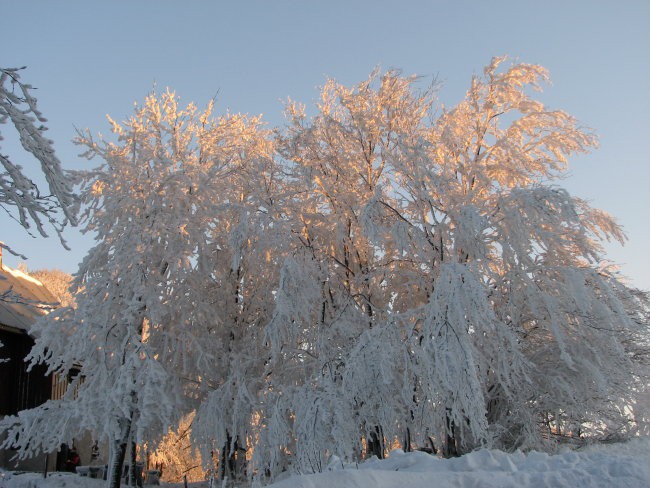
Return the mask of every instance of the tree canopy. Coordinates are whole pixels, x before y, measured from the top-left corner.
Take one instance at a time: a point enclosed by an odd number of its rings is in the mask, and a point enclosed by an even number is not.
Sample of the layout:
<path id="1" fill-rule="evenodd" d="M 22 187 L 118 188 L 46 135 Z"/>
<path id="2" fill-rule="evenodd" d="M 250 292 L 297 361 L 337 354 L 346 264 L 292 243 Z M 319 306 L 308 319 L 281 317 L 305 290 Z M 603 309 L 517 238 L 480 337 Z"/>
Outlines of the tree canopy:
<path id="1" fill-rule="evenodd" d="M 237 115 L 212 116 L 211 109 L 179 108 L 175 94 L 150 95 L 127 123 L 112 122 L 117 141 L 98 141 L 83 133 L 77 141 L 104 163 L 83 176 L 84 229 L 97 232 L 97 243 L 82 263 L 75 281 L 77 308 L 54 312 L 40 322 L 32 360 L 62 374 L 80 365 L 84 382 L 64 399 L 0 422 L 9 435 L 2 445 L 19 447 L 19 455 L 55 448 L 62 439 L 90 428 L 111 442 L 117 470 L 129 442 L 155 442 L 187 415 L 193 414 L 192 439 L 206 463 L 217 462 L 222 477 L 247 476 L 270 480 L 283 471 L 310 472 L 323 470 L 333 455 L 348 460 L 383 454 L 398 441 L 404 448 L 427 447 L 449 457 L 482 447 L 553 449 L 560 441 L 629 436 L 647 421 L 636 407 L 648 380 L 648 295 L 628 287 L 603 259 L 602 239 L 625 240 L 615 219 L 557 185 L 572 155 L 595 148 L 595 136 L 564 111 L 551 109 L 532 97 L 549 77 L 542 67 L 494 60 L 470 84 L 464 100 L 451 109 L 435 107 L 431 90 L 417 90 L 416 78 L 393 71 L 372 73 L 367 80 L 350 88 L 328 80 L 312 117 L 297 102 L 287 105 L 287 126 L 272 132 L 263 128 L 260 118 Z"/>

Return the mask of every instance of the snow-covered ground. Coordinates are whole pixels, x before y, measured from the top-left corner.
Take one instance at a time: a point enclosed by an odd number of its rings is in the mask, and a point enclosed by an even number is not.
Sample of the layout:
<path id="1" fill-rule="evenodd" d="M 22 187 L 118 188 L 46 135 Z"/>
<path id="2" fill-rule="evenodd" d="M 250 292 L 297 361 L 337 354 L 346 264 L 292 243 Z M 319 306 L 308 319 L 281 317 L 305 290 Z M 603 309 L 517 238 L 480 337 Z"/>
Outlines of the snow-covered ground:
<path id="1" fill-rule="evenodd" d="M 393 451 L 387 460 L 370 460 L 356 467 L 350 467 L 320 474 L 290 478 L 274 484 L 272 488 L 324 488 L 328 487 L 419 488 L 451 487 L 458 488 L 490 488 L 523 487 L 530 488 L 567 487 L 650 488 L 650 437 L 633 440 L 627 443 L 592 447 L 577 451 L 568 451 L 555 455 L 537 452 L 509 454 L 494 450 L 480 450 L 458 458 L 442 460 L 422 452 L 404 453 L 400 450 Z"/>
<path id="2" fill-rule="evenodd" d="M 435 488 L 439 487 L 470 488 L 548 488 L 592 488 L 596 487 L 633 488 L 650 488 L 650 437 L 634 439 L 626 443 L 591 447 L 575 451 L 566 451 L 555 456 L 537 452 L 507 454 L 500 451 L 482 450 L 471 453 L 460 458 L 443 460 L 421 452 L 405 453 L 397 449 L 385 460 L 370 460 L 358 465 L 346 466 L 333 462 L 330 471 L 319 474 L 289 477 L 270 486 L 274 488 Z M 102 488 L 103 482 L 79 477 L 71 474 L 55 473 L 46 479 L 36 474 L 11 475 L 7 473 L 0 473 L 0 488 Z M 193 484 L 197 488 L 204 484 Z"/>

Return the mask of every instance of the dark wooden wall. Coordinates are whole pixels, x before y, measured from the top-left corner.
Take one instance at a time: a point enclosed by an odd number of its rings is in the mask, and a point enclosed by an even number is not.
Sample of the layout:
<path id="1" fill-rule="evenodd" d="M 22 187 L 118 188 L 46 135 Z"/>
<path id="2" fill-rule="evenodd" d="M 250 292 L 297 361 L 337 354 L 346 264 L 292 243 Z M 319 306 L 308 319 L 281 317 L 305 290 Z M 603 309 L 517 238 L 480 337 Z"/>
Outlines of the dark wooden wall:
<path id="1" fill-rule="evenodd" d="M 16 414 L 18 411 L 37 406 L 48 400 L 51 394 L 51 377 L 45 375 L 46 367 L 42 365 L 34 366 L 31 371 L 27 372 L 28 365 L 24 360 L 34 344 L 33 339 L 25 333 L 15 333 L 11 331 L 0 330 L 0 341 L 3 345 L 0 349 L 0 368 L 0 416 Z"/>

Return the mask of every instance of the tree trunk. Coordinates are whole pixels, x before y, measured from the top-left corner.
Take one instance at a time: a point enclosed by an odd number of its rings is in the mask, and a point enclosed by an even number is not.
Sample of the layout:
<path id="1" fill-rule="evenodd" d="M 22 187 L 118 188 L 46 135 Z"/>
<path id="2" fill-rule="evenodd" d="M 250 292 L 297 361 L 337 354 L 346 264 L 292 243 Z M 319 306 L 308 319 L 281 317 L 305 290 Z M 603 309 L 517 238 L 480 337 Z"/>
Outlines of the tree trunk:
<path id="1" fill-rule="evenodd" d="M 137 455 L 137 445 L 133 440 L 131 443 L 130 455 L 129 478 L 129 485 L 132 487 L 141 486 L 138 482 L 138 475 L 136 467 Z"/>
<path id="2" fill-rule="evenodd" d="M 433 438 L 430 436 L 428 436 L 427 439 L 429 443 L 429 447 L 431 451 L 431 454 L 436 455 L 438 451 L 437 451 Z"/>
<path id="3" fill-rule="evenodd" d="M 411 444 L 411 436 L 410 429 L 407 427 L 405 431 L 403 442 L 403 451 L 406 452 L 410 452 L 412 451 Z"/>
<path id="4" fill-rule="evenodd" d="M 384 459 L 384 448 L 383 429 L 379 426 L 375 426 L 373 431 L 371 432 L 367 441 L 367 457 L 375 456 L 379 459 Z"/>
<path id="5" fill-rule="evenodd" d="M 130 433 L 131 423 L 131 419 L 119 419 L 119 423 L 121 427 L 120 437 L 113 440 L 110 446 L 111 451 L 110 458 L 111 461 L 109 466 L 108 483 L 108 488 L 120 488 L 121 484 L 121 478 L 126 452 Z"/>
<path id="6" fill-rule="evenodd" d="M 220 462 L 220 476 L 222 480 L 227 477 L 231 480 L 236 480 L 245 478 L 246 472 L 246 449 L 240 445 L 239 437 L 236 438 L 233 445 L 233 440 L 229 433 L 227 435 L 226 442 L 221 451 Z"/>
<path id="7" fill-rule="evenodd" d="M 443 453 L 443 457 L 448 458 L 453 457 L 457 457 L 460 455 L 459 450 L 459 442 L 458 435 L 455 423 L 453 419 L 451 419 L 448 412 L 446 416 L 447 431 Z"/>

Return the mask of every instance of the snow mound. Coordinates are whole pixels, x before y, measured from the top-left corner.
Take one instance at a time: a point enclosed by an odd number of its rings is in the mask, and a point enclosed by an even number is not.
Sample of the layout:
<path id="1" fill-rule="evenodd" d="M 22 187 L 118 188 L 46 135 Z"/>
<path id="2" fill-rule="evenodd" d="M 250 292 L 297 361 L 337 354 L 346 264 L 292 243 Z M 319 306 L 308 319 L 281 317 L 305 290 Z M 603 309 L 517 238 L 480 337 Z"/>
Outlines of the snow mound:
<path id="1" fill-rule="evenodd" d="M 386 460 L 371 459 L 357 466 L 330 465 L 333 470 L 325 473 L 291 477 L 269 486 L 273 488 L 367 488 L 435 488 L 439 487 L 472 488 L 547 488 L 589 488 L 604 487 L 646 488 L 650 486 L 650 438 L 637 438 L 626 443 L 591 447 L 576 451 L 567 451 L 554 455 L 534 451 L 526 454 L 519 452 L 510 454 L 495 450 L 479 450 L 458 458 L 443 460 L 422 452 L 405 453 L 400 450 L 393 451 Z"/>

